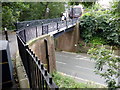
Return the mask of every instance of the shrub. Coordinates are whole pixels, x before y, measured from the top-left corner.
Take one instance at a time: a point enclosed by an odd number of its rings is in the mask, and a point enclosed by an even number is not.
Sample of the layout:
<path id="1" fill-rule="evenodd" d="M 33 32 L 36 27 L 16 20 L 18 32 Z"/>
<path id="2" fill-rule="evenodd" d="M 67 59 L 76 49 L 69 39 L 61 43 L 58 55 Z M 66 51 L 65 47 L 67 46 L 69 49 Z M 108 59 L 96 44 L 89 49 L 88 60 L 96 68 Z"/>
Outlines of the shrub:
<path id="1" fill-rule="evenodd" d="M 119 24 L 117 23 L 120 23 L 120 21 L 119 20 L 114 18 L 115 17 L 112 17 L 109 10 L 101 11 L 103 10 L 99 10 L 97 11 L 90 11 L 84 14 L 81 18 L 81 23 L 80 21 L 81 29 L 81 34 L 82 38 L 86 41 L 84 42 L 90 42 L 91 39 L 95 37 L 100 37 L 100 38 L 105 40 L 106 42 L 106 44 L 115 45 L 120 45 L 120 39 L 119 41 L 120 35 L 120 29 L 118 27 Z M 105 44 L 104 42 L 103 44 Z"/>
<path id="2" fill-rule="evenodd" d="M 100 75 L 100 76 L 105 78 L 106 82 L 108 85 L 108 87 L 113 87 L 111 88 L 116 87 L 120 87 L 120 86 L 117 85 L 118 80 L 117 82 L 116 79 L 118 79 L 120 76 L 120 72 L 118 71 L 120 68 L 120 64 L 119 66 L 120 61 L 120 57 L 118 57 L 114 55 L 114 51 L 110 50 L 105 48 L 105 46 L 100 47 L 102 48 L 91 48 L 88 52 L 89 55 L 90 53 L 90 57 L 95 60 L 95 70 L 96 74 Z"/>

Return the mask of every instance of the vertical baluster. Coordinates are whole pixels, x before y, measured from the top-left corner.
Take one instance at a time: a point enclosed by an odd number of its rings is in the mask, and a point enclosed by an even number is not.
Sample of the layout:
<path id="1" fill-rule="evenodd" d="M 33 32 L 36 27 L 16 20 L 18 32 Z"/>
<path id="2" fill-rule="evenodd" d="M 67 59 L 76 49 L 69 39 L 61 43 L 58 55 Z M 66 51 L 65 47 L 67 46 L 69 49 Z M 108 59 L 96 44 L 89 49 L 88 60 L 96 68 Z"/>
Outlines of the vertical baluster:
<path id="1" fill-rule="evenodd" d="M 42 88 L 42 80 L 41 76 L 42 78 L 41 71 L 39 69 L 39 81 L 38 85 L 39 83 L 39 88 Z M 40 67 L 40 60 L 38 60 L 38 64 Z"/>
<path id="2" fill-rule="evenodd" d="M 26 33 L 24 28 L 24 40 L 26 43 Z"/>
<path id="3" fill-rule="evenodd" d="M 38 37 L 37 25 L 36 28 L 36 37 Z"/>
<path id="4" fill-rule="evenodd" d="M 67 23 L 67 19 L 66 22 L 66 29 L 68 27 Z"/>
<path id="5" fill-rule="evenodd" d="M 48 24 L 47 26 L 47 35 L 48 33 Z"/>
<path id="6" fill-rule="evenodd" d="M 58 21 L 57 24 L 57 28 L 56 28 L 58 31 Z"/>
<path id="7" fill-rule="evenodd" d="M 43 32 L 44 28 L 43 23 L 42 21 L 42 35 L 44 34 L 44 30 Z"/>

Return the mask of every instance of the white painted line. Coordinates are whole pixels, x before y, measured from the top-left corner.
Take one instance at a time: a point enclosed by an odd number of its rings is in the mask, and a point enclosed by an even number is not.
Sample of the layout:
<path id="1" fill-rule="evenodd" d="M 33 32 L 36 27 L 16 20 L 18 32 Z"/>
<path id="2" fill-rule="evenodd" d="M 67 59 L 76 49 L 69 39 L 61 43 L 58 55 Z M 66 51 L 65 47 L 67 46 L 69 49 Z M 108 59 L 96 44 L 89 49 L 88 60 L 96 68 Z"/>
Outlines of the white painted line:
<path id="1" fill-rule="evenodd" d="M 104 84 L 103 84 L 93 81 L 85 79 L 78 77 L 66 74 L 67 73 L 58 72 L 66 76 L 68 76 L 72 78 L 75 78 L 77 80 L 81 80 L 81 81 L 93 83 L 93 86 L 95 84 L 100 85 L 104 87 L 108 87 Z"/>
<path id="2" fill-rule="evenodd" d="M 91 68 L 82 67 L 77 65 L 74 67 L 77 67 L 83 69 L 94 71 L 94 69 L 89 69 Z"/>
<path id="3" fill-rule="evenodd" d="M 76 60 L 80 60 L 92 62 L 96 62 L 94 60 L 90 60 L 90 57 L 89 59 L 81 58 L 75 58 Z"/>
<path id="4" fill-rule="evenodd" d="M 62 64 L 66 64 L 66 63 L 58 61 L 55 62 Z"/>

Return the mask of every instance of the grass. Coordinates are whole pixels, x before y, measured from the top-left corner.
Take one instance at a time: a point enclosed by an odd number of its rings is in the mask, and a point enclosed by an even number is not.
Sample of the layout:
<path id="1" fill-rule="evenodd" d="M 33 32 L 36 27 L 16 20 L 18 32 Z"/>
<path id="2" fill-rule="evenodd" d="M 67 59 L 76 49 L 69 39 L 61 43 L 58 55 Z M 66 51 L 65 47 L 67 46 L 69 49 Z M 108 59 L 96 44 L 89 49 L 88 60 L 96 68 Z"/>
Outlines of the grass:
<path id="1" fill-rule="evenodd" d="M 95 88 L 97 87 L 86 83 L 81 83 L 76 81 L 72 78 L 68 76 L 62 75 L 62 74 L 58 72 L 54 72 L 52 75 L 54 81 L 57 85 L 59 88 Z"/>

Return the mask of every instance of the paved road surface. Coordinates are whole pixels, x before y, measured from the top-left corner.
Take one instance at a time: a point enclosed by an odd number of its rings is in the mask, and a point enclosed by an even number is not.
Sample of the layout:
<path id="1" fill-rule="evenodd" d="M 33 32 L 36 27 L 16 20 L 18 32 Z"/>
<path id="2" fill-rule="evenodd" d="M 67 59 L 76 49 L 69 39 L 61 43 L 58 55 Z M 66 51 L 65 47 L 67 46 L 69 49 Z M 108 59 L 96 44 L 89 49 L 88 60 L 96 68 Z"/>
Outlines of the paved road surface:
<path id="1" fill-rule="evenodd" d="M 98 84 L 107 85 L 103 82 L 105 82 L 105 80 L 99 76 L 94 73 L 94 61 L 90 60 L 89 56 L 85 54 L 79 54 L 64 52 L 56 52 L 56 58 L 57 70 L 60 72 L 64 73 L 73 77 L 75 77 L 82 82 L 90 80 L 91 81 L 97 82 Z"/>

